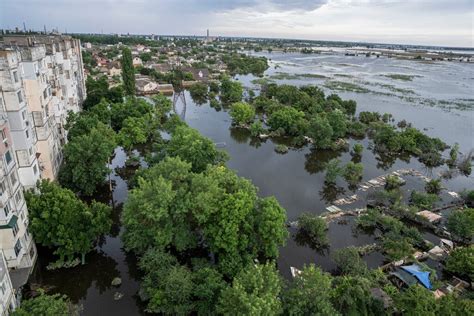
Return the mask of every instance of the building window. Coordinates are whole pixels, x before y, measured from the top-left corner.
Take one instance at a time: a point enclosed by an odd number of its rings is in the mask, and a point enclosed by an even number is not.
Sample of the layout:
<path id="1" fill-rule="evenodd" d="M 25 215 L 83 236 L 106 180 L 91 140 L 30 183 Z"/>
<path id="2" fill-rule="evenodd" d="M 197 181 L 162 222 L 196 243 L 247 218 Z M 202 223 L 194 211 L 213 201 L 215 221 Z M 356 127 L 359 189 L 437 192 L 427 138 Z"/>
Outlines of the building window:
<path id="1" fill-rule="evenodd" d="M 2 295 L 5 295 L 6 289 L 5 282 L 2 281 L 1 285 L 0 286 L 1 292 L 2 290 Z"/>
<path id="2" fill-rule="evenodd" d="M 30 258 L 33 259 L 35 254 L 35 250 L 33 246 L 30 248 Z"/>
<path id="3" fill-rule="evenodd" d="M 4 207 L 3 209 L 4 211 L 5 217 L 9 217 L 8 216 L 10 212 L 10 209 L 9 202 L 7 202 Z"/>
<path id="4" fill-rule="evenodd" d="M 14 172 L 12 172 L 10 176 L 11 184 L 13 188 L 16 185 L 17 181 L 16 173 Z"/>
<path id="5" fill-rule="evenodd" d="M 4 195 L 3 194 L 4 191 L 5 193 L 5 185 L 3 181 L 1 182 L 0 183 L 0 196 Z"/>
<path id="6" fill-rule="evenodd" d="M 6 136 L 5 129 L 2 129 L 0 132 L 0 136 L 2 141 L 6 139 Z"/>
<path id="7" fill-rule="evenodd" d="M 7 151 L 5 154 L 5 159 L 8 166 L 11 162 L 12 160 L 12 157 L 10 151 Z"/>
<path id="8" fill-rule="evenodd" d="M 17 94 L 18 99 L 19 103 L 22 103 L 23 101 L 23 97 L 21 91 L 18 91 Z"/>
<path id="9" fill-rule="evenodd" d="M 17 257 L 20 252 L 22 248 L 21 244 L 20 239 L 18 239 L 15 245 L 14 250 Z"/>
<path id="10" fill-rule="evenodd" d="M 22 194 L 21 190 L 18 190 L 17 195 L 16 193 L 15 198 L 17 205 L 19 205 L 22 199 Z"/>
<path id="11" fill-rule="evenodd" d="M 47 99 L 48 95 L 47 94 L 47 89 L 44 89 L 43 94 L 43 98 L 46 99 Z"/>
<path id="12" fill-rule="evenodd" d="M 22 111 L 22 119 L 25 120 L 26 118 L 26 110 Z"/>
<path id="13" fill-rule="evenodd" d="M 37 165 L 35 164 L 33 167 L 34 174 L 36 175 L 38 171 L 37 169 Z"/>
<path id="14" fill-rule="evenodd" d="M 25 130 L 26 138 L 29 139 L 29 131 L 27 130 Z"/>
<path id="15" fill-rule="evenodd" d="M 18 75 L 17 71 L 13 71 L 13 74 L 14 82 L 17 83 L 19 82 Z"/>
<path id="16" fill-rule="evenodd" d="M 12 229 L 13 235 L 15 238 L 19 230 L 19 228 L 17 224 L 16 222 Z"/>

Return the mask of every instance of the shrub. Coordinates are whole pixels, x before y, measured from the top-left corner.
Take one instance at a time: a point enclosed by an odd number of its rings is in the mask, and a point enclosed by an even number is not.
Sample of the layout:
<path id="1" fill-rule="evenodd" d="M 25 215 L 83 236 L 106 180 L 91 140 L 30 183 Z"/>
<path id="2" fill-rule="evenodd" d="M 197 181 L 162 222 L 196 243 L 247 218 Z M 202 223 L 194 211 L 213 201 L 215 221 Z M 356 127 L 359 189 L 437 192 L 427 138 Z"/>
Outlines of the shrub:
<path id="1" fill-rule="evenodd" d="M 344 168 L 343 175 L 347 182 L 351 185 L 356 185 L 362 179 L 363 173 L 363 165 L 360 163 L 358 163 L 348 162 Z"/>
<path id="2" fill-rule="evenodd" d="M 305 213 L 300 215 L 298 219 L 298 226 L 299 228 L 298 235 L 303 238 L 298 238 L 299 240 L 303 239 L 312 246 L 316 248 L 321 248 L 326 247 L 329 243 L 327 235 L 328 226 L 325 220 L 319 216 L 311 214 Z"/>

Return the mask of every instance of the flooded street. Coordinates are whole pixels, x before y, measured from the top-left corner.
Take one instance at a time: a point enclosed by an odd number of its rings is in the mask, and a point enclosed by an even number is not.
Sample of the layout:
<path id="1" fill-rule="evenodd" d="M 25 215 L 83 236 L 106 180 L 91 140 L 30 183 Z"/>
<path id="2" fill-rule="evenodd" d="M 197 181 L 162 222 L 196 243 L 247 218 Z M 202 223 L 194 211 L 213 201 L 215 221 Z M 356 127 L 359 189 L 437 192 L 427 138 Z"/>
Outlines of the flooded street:
<path id="1" fill-rule="evenodd" d="M 273 60 L 265 77 L 278 83 L 322 85 L 326 93 L 333 91 L 345 99 L 355 99 L 358 104 L 358 111 L 373 111 L 392 113 L 396 121 L 404 119 L 431 136 L 437 136 L 450 145 L 458 142 L 463 154 L 474 148 L 474 66 L 455 62 L 424 63 L 375 57 L 286 54 L 264 54 Z M 241 176 L 249 179 L 258 187 L 260 196 L 275 196 L 287 212 L 288 221 L 293 221 L 303 212 L 318 214 L 324 213 L 334 198 L 353 193 L 342 179 L 337 180 L 338 194 L 324 184 L 324 164 L 334 158 L 339 158 L 343 165 L 352 159 L 350 152 L 316 151 L 307 145 L 299 149 L 292 149 L 285 155 L 274 152 L 275 144 L 272 140 L 261 142 L 251 138 L 248 131 L 231 128 L 231 120 L 226 110 L 217 111 L 208 104 L 196 105 L 186 91 L 186 104 L 185 121 L 216 143 L 222 143 L 230 158 L 227 165 Z M 87 265 L 74 268 L 49 271 L 45 269 L 48 258 L 44 249 L 40 249 L 40 260 L 30 283 L 51 286 L 53 291 L 66 294 L 74 301 L 84 305 L 84 315 L 136 315 L 143 311 L 137 294 L 139 286 L 135 259 L 126 255 L 119 237 L 121 229 L 119 221 L 121 206 L 127 195 L 127 185 L 115 172 L 112 176 L 114 184 L 113 198 L 114 216 L 113 232 L 101 242 L 96 251 L 86 255 Z M 278 265 L 283 276 L 289 277 L 289 266 L 301 268 L 304 264 L 315 263 L 330 272 L 334 266 L 328 254 L 336 249 L 354 245 L 359 246 L 374 243 L 374 236 L 354 230 L 350 219 L 347 223 L 331 222 L 329 231 L 330 249 L 322 253 L 297 244 L 291 237 L 281 250 Z M 369 148 L 370 140 L 366 138 L 361 140 L 351 139 L 349 144 L 359 143 L 363 144 L 362 162 L 364 166 L 363 181 L 400 169 L 413 168 L 430 177 L 436 177 L 446 166 L 429 170 L 414 157 L 407 162 L 399 160 L 392 162 L 380 161 Z M 443 185 L 455 191 L 474 187 L 474 178 L 459 176 L 443 181 Z M 367 90 L 363 93 L 328 88 L 336 81 L 352 83 Z M 380 253 L 375 252 L 365 257 L 370 268 L 381 264 L 385 258 Z M 111 168 L 122 167 L 125 161 L 123 150 L 117 149 Z M 255 87 L 253 76 L 238 76 L 239 80 L 247 87 Z M 392 74 L 406 74 L 412 80 L 399 80 L 384 76 Z M 279 72 L 297 75 L 294 79 L 275 79 Z M 110 284 L 114 277 L 121 277 L 122 283 L 117 289 Z M 125 295 L 116 302 L 113 297 L 117 291 Z M 304 78 L 301 74 L 314 74 Z M 180 103 L 178 107 L 181 111 L 184 105 Z M 406 189 L 413 188 L 408 183 Z"/>

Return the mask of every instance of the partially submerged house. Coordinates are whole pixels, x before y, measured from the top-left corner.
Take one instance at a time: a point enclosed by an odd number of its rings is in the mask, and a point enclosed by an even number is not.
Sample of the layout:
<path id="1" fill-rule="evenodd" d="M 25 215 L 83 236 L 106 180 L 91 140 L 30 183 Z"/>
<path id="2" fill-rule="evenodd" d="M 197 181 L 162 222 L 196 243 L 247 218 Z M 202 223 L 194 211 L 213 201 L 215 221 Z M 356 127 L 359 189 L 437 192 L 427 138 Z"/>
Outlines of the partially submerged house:
<path id="1" fill-rule="evenodd" d="M 151 94 L 155 92 L 157 88 L 158 85 L 154 82 L 147 78 L 137 78 L 136 81 L 136 89 L 139 94 Z"/>
<path id="2" fill-rule="evenodd" d="M 421 267 L 415 263 L 411 265 L 401 266 L 396 268 L 395 270 L 389 273 L 389 277 L 396 286 L 400 288 L 408 287 L 417 284 L 419 284 L 430 290 L 432 289 L 432 285 L 430 279 L 430 271 L 423 271 Z"/>

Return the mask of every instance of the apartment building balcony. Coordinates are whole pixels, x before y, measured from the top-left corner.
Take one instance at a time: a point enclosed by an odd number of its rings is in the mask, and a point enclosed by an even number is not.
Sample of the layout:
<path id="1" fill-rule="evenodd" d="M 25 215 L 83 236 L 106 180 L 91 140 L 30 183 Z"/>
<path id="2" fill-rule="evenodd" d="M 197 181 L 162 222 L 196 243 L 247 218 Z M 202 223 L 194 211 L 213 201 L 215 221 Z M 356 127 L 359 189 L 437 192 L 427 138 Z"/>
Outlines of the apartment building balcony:
<path id="1" fill-rule="evenodd" d="M 35 127 L 45 126 L 43 125 L 45 125 L 47 121 L 47 117 L 44 115 L 43 111 L 32 111 L 33 123 Z"/>
<path id="2" fill-rule="evenodd" d="M 0 71 L 0 75 L 1 89 L 3 91 L 15 91 L 19 90 L 22 86 L 21 75 L 20 71 L 17 67 L 13 67 L 15 68 L 5 69 Z"/>
<path id="3" fill-rule="evenodd" d="M 46 55 L 46 49 L 45 47 L 41 45 L 42 46 L 32 46 L 22 49 L 21 50 L 21 56 L 23 61 L 37 61 L 43 59 Z"/>
<path id="4" fill-rule="evenodd" d="M 26 244 L 26 248 L 17 266 L 9 271 L 12 284 L 13 288 L 17 290 L 26 284 L 31 273 L 33 269 L 37 259 L 37 252 L 36 247 L 33 240 L 32 239 Z"/>

